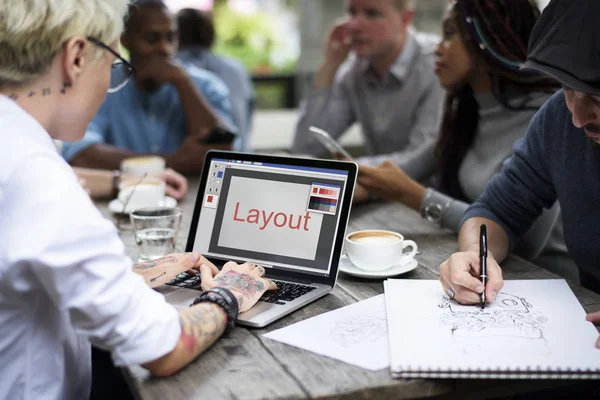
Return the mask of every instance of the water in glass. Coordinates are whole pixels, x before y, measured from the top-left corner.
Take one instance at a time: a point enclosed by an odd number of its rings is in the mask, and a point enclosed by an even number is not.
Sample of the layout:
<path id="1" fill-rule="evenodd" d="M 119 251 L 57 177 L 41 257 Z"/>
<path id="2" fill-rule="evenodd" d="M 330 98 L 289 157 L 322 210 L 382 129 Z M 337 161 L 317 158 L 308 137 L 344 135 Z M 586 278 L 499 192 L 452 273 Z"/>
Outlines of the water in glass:
<path id="1" fill-rule="evenodd" d="M 144 261 L 157 259 L 167 254 L 174 252 L 176 244 L 176 232 L 174 229 L 162 228 L 150 228 L 141 230 L 136 233 L 136 242 L 138 246 L 139 258 Z"/>

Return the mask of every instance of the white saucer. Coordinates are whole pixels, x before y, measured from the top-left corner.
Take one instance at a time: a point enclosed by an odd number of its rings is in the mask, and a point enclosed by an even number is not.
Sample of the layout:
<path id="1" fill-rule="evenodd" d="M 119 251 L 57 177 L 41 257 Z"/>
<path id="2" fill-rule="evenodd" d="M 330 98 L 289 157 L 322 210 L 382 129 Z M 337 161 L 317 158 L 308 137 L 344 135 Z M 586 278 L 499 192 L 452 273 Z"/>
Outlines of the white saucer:
<path id="1" fill-rule="evenodd" d="M 109 202 L 108 207 L 109 211 L 115 214 L 129 214 L 132 210 L 130 209 L 125 212 L 123 210 L 123 205 L 118 198 Z M 175 207 L 177 204 L 177 200 L 166 195 L 163 201 L 159 202 L 158 207 Z"/>
<path id="2" fill-rule="evenodd" d="M 391 277 L 409 272 L 418 267 L 418 262 L 413 258 L 405 261 L 399 264 L 382 271 L 366 271 L 354 266 L 346 254 L 341 256 L 339 263 L 339 270 L 350 275 L 362 278 L 373 279 L 378 279 Z"/>

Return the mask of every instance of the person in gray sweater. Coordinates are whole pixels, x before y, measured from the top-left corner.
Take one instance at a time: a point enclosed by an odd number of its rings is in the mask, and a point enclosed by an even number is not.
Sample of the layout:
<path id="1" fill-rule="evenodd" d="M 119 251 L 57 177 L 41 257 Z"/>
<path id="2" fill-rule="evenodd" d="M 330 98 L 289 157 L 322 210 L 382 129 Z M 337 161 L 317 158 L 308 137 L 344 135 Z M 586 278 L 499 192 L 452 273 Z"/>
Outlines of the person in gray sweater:
<path id="1" fill-rule="evenodd" d="M 600 31 L 597 27 L 597 17 L 600 13 L 600 3 L 596 0 L 553 0 L 543 13 L 532 34 L 525 68 L 536 70 L 551 76 L 563 85 L 563 90 L 552 97 L 535 116 L 523 140 L 516 144 L 514 154 L 506 164 L 502 172 L 489 183 L 485 191 L 468 210 L 464 217 L 459 236 L 459 251 L 440 266 L 441 280 L 444 291 L 453 290 L 455 299 L 462 303 L 477 303 L 481 292 L 485 290 L 488 298 L 492 302 L 503 285 L 502 271 L 499 264 L 511 251 L 519 237 L 528 229 L 545 209 L 558 200 L 563 214 L 564 230 L 567 247 L 580 270 L 582 285 L 600 293 L 599 243 L 600 191 L 600 56 L 597 46 L 600 41 Z M 488 233 L 488 283 L 485 289 L 475 277 L 479 271 L 478 249 L 478 232 L 481 224 L 486 224 Z M 587 320 L 600 324 L 600 312 L 588 314 Z M 595 345 L 600 348 L 600 338 Z"/>
<path id="2" fill-rule="evenodd" d="M 518 0 L 494 4 L 469 0 L 461 0 L 449 5 L 443 20 L 443 37 L 436 52 L 436 72 L 441 84 L 448 92 L 439 139 L 428 141 L 401 163 L 389 161 L 377 167 L 360 165 L 359 182 L 371 195 L 382 199 L 399 201 L 420 211 L 423 217 L 443 227 L 458 231 L 462 217 L 469 206 L 483 191 L 486 185 L 502 168 L 503 162 L 511 156 L 514 143 L 523 136 L 534 114 L 559 86 L 553 81 L 542 74 L 521 71 L 518 66 L 526 59 L 526 45 L 540 10 L 527 0 Z M 577 269 L 569 260 L 563 238 L 559 207 L 557 205 L 547 212 L 520 244 L 519 254 L 537 261 L 540 265 L 577 281 Z M 432 181 L 432 187 L 427 188 L 419 182 Z"/>

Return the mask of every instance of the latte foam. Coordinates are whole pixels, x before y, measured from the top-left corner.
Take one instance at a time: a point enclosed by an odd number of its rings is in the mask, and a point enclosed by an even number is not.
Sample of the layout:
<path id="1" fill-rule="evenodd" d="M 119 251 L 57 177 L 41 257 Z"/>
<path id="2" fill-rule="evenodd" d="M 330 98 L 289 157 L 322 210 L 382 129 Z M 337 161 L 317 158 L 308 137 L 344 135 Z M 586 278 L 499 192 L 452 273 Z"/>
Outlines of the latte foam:
<path id="1" fill-rule="evenodd" d="M 144 166 L 149 164 L 153 165 L 154 164 L 163 164 L 163 162 L 162 158 L 154 156 L 141 156 L 139 157 L 134 157 L 124 160 L 124 165 L 129 166 Z"/>
<path id="2" fill-rule="evenodd" d="M 379 233 L 373 233 L 371 234 L 367 234 L 351 236 L 350 240 L 356 243 L 364 244 L 377 245 L 383 245 L 397 243 L 401 242 L 401 239 L 397 236 L 389 234 Z"/>

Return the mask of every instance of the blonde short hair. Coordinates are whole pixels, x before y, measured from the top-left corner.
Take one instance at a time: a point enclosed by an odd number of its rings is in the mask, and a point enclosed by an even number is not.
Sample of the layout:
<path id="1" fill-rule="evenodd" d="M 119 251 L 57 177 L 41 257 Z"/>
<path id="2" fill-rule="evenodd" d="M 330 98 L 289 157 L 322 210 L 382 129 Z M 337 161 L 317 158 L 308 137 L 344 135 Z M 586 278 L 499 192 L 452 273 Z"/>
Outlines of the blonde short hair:
<path id="1" fill-rule="evenodd" d="M 106 43 L 113 43 L 119 36 L 123 28 L 123 22 L 130 0 L 3 0 L 0 6 L 0 86 L 25 84 L 43 75 L 49 68 L 54 58 L 61 50 L 64 44 L 71 38 L 78 35 L 85 37 L 92 36 Z M 102 51 L 99 47 L 94 53 L 94 59 L 101 59 Z"/>
<path id="2" fill-rule="evenodd" d="M 415 0 L 394 0 L 397 7 L 398 8 L 402 10 L 405 9 L 414 9 L 415 7 Z"/>

